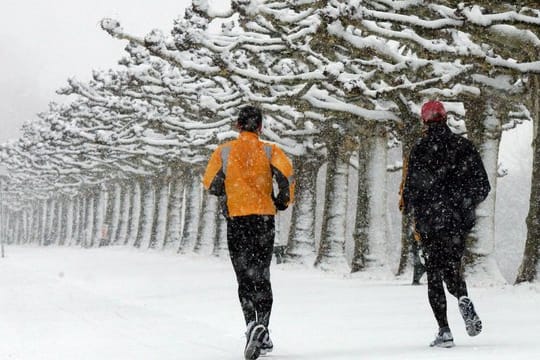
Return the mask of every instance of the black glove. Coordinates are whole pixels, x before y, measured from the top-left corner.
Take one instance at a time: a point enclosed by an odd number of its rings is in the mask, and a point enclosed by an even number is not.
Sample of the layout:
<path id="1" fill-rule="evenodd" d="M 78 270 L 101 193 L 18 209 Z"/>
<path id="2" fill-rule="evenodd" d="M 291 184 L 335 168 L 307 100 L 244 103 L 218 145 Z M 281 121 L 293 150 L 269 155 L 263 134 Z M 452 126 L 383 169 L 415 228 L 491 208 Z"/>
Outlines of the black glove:
<path id="1" fill-rule="evenodd" d="M 287 209 L 288 205 L 288 201 L 280 192 L 277 197 L 272 194 L 272 199 L 275 206 L 278 211 L 282 211 Z"/>

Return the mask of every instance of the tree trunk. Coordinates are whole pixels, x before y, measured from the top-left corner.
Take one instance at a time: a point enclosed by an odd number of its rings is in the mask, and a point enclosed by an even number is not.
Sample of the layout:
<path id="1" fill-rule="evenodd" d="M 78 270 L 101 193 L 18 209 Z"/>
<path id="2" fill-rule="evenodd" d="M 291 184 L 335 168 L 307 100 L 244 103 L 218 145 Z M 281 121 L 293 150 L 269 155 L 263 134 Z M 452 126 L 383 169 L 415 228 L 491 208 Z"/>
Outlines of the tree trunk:
<path id="1" fill-rule="evenodd" d="M 40 220 L 39 211 L 39 203 L 37 200 L 33 200 L 32 202 L 31 200 L 32 214 L 32 221 L 30 239 L 30 243 L 38 243 L 39 235 L 39 218 Z"/>
<path id="2" fill-rule="evenodd" d="M 337 142 L 328 147 L 328 158 L 324 209 L 320 243 L 319 250 L 315 263 L 316 266 L 324 270 L 335 270 L 339 272 L 349 272 L 349 267 L 345 255 L 346 224 L 347 208 L 348 161 L 349 157 L 341 153 L 340 155 Z"/>
<path id="3" fill-rule="evenodd" d="M 80 222 L 79 231 L 77 239 L 77 245 L 82 246 L 84 246 L 85 242 L 87 222 L 87 216 L 88 210 L 87 212 L 88 202 L 88 195 L 83 192 L 80 198 L 81 205 L 80 206 L 80 216 L 79 214 Z"/>
<path id="4" fill-rule="evenodd" d="M 184 253 L 193 250 L 197 239 L 198 224 L 200 219 L 201 201 L 201 182 L 198 175 L 194 170 L 191 170 L 186 184 L 186 190 L 185 194 L 186 198 L 185 208 L 184 223 L 181 240 L 179 251 Z"/>
<path id="5" fill-rule="evenodd" d="M 532 282 L 538 279 L 539 269 L 540 247 L 540 136 L 538 132 L 540 127 L 540 75 L 531 75 L 530 85 L 531 83 L 530 96 L 530 111 L 533 118 L 533 158 L 531 190 L 528 215 L 526 220 L 527 226 L 527 235 L 523 257 L 515 283 Z"/>
<path id="6" fill-rule="evenodd" d="M 75 240 L 76 240 L 75 245 L 81 246 L 83 242 L 85 234 L 86 224 L 86 216 L 87 198 L 83 191 L 79 195 L 79 216 L 78 227 Z"/>
<path id="7" fill-rule="evenodd" d="M 132 195 L 133 185 L 126 182 L 127 183 L 121 185 L 122 191 L 121 213 L 119 221 L 118 234 L 114 244 L 125 245 L 127 244 L 129 239 L 128 235 L 130 220 L 133 215 L 132 214 L 133 210 L 132 205 L 133 193 Z"/>
<path id="8" fill-rule="evenodd" d="M 56 220 L 57 202 L 55 199 L 50 199 L 49 202 L 48 208 L 49 212 L 47 215 L 47 227 L 46 244 L 47 246 L 54 243 L 56 230 L 55 223 Z"/>
<path id="9" fill-rule="evenodd" d="M 86 223 L 83 243 L 83 247 L 92 247 L 93 232 L 94 234 L 95 204 L 96 202 L 94 193 L 90 193 L 87 198 L 86 209 L 86 216 L 85 223 Z"/>
<path id="10" fill-rule="evenodd" d="M 295 201 L 293 207 L 291 219 L 291 229 L 289 236 L 286 253 L 285 261 L 295 262 L 312 265 L 316 258 L 315 241 L 316 193 L 316 185 L 318 168 L 316 163 L 312 161 L 298 161 L 299 165 L 295 168 L 296 189 Z"/>
<path id="11" fill-rule="evenodd" d="M 74 210 L 74 203 L 75 199 L 72 197 L 68 197 L 66 200 L 66 208 L 65 221 L 64 228 L 65 230 L 62 242 L 62 245 L 68 245 L 71 243 L 73 235 Z"/>
<path id="12" fill-rule="evenodd" d="M 402 97 L 397 102 L 400 109 L 400 117 L 403 121 L 403 125 L 400 132 L 400 137 L 402 145 L 402 162 L 403 166 L 402 173 L 402 181 L 400 189 L 400 196 L 405 179 L 407 168 L 407 164 L 410 153 L 416 141 L 421 135 L 422 124 L 417 115 L 411 111 L 410 107 Z M 402 215 L 401 224 L 401 241 L 400 258 L 397 270 L 396 275 L 400 275 L 404 274 L 410 261 L 409 260 L 412 251 L 419 248 L 411 246 L 415 241 L 413 231 L 414 222 L 412 216 L 408 214 Z"/>
<path id="13" fill-rule="evenodd" d="M 218 231 L 217 227 L 219 214 L 218 197 L 212 195 L 205 191 L 203 195 L 202 202 L 201 220 L 199 223 L 199 228 L 195 248 L 195 252 L 207 255 L 209 255 L 213 253 L 216 242 Z"/>
<path id="14" fill-rule="evenodd" d="M 387 252 L 388 232 L 387 201 L 386 182 L 387 184 L 387 145 L 388 141 L 383 129 L 379 129 L 381 133 L 378 132 L 371 140 L 373 143 L 373 148 L 370 159 L 368 172 L 369 176 L 369 223 L 369 242 L 365 258 L 367 261 L 366 265 L 373 268 L 382 268 L 387 267 Z"/>
<path id="15" fill-rule="evenodd" d="M 360 146 L 358 160 L 358 183 L 355 224 L 353 235 L 354 242 L 353 253 L 353 257 L 351 265 L 351 271 L 355 272 L 363 270 L 366 265 L 365 254 L 366 256 L 369 240 L 369 205 L 370 201 L 369 184 L 369 161 L 372 156 L 373 147 L 373 143 L 367 135 L 360 139 Z"/>
<path id="16" fill-rule="evenodd" d="M 110 245 L 117 244 L 119 232 L 120 219 L 121 215 L 122 195 L 122 189 L 119 183 L 115 182 L 113 186 L 113 190 L 112 192 L 113 196 L 112 199 L 109 203 L 111 208 L 111 212 L 109 230 L 109 235 L 108 239 Z"/>
<path id="17" fill-rule="evenodd" d="M 137 240 L 135 246 L 140 248 L 145 249 L 149 248 L 152 241 L 152 227 L 154 218 L 155 208 L 154 204 L 155 202 L 155 187 L 153 183 L 152 179 L 148 178 L 143 181 L 142 204 L 142 210 L 140 223 Z"/>
<path id="18" fill-rule="evenodd" d="M 65 208 L 66 204 L 65 197 L 61 196 L 58 200 L 57 207 L 57 216 L 56 231 L 55 244 L 59 245 L 63 245 L 65 238 L 64 240 L 65 234 L 64 232 L 65 228 L 65 219 L 66 213 Z"/>
<path id="19" fill-rule="evenodd" d="M 20 230 L 20 217 L 19 215 L 18 217 L 16 212 L 14 212 L 13 217 L 14 228 L 13 233 L 11 244 L 20 244 L 20 238 L 19 240 Z"/>
<path id="20" fill-rule="evenodd" d="M 93 228 L 91 242 L 90 246 L 97 247 L 101 246 L 105 234 L 105 215 L 108 199 L 108 193 L 106 189 L 99 189 L 97 195 L 97 200 L 95 204 L 95 212 Z"/>
<path id="21" fill-rule="evenodd" d="M 167 215 L 169 198 L 170 176 L 163 174 L 156 182 L 158 187 L 157 192 L 157 198 L 155 202 L 155 212 L 152 238 L 153 240 L 150 245 L 152 249 L 157 247 L 162 248 L 164 244 L 167 230 L 168 213 Z"/>
<path id="22" fill-rule="evenodd" d="M 133 184 L 133 191 L 132 195 L 131 208 L 131 214 L 129 227 L 128 244 L 134 247 L 137 240 L 138 235 L 139 223 L 141 216 L 141 189 L 140 180 L 136 179 Z"/>
<path id="23" fill-rule="evenodd" d="M 495 211 L 498 165 L 499 146 L 502 133 L 500 119 L 490 101 L 482 105 L 477 102 L 473 105 L 474 109 L 482 111 L 479 115 L 480 121 L 474 121 L 467 125 L 470 137 L 477 147 L 481 155 L 491 186 L 491 190 L 487 197 L 479 206 L 476 211 L 476 225 L 469 235 L 468 240 L 468 252 L 465 256 L 469 275 L 483 279 L 487 277 L 498 283 L 505 282 L 494 257 L 495 243 Z"/>
<path id="24" fill-rule="evenodd" d="M 70 239 L 68 239 L 69 241 L 68 245 L 73 246 L 71 245 L 77 244 L 77 239 L 78 239 L 81 220 L 80 214 L 81 212 L 81 198 L 80 194 L 73 198 L 73 216 L 72 235 Z"/>
<path id="25" fill-rule="evenodd" d="M 354 246 L 352 266 L 352 271 L 364 270 L 368 267 L 374 267 L 381 268 L 387 265 L 387 241 L 388 237 L 386 180 L 387 176 L 387 139 L 382 128 L 374 134 L 363 138 L 360 145 L 359 158 L 357 202 L 356 217 L 354 235 Z"/>
<path id="26" fill-rule="evenodd" d="M 217 243 L 214 246 L 214 255 L 218 257 L 227 257 L 229 253 L 228 251 L 227 234 L 227 222 L 224 216 L 220 214 L 217 218 L 217 223 L 216 227 L 217 231 L 216 240 Z"/>
<path id="27" fill-rule="evenodd" d="M 181 219 L 184 196 L 184 191 L 183 180 L 179 171 L 175 171 L 172 176 L 171 183 L 171 188 L 169 194 L 170 198 L 168 202 L 167 221 L 167 231 L 163 246 L 164 249 L 174 248 L 175 250 L 180 248 L 181 232 Z"/>

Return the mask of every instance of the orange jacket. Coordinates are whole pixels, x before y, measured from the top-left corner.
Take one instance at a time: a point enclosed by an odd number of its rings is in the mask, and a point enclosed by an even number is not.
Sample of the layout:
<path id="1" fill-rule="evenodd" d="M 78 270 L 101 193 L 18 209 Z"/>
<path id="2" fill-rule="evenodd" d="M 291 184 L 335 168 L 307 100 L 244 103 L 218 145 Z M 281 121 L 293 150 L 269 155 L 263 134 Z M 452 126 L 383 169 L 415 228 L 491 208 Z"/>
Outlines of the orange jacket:
<path id="1" fill-rule="evenodd" d="M 276 215 L 276 207 L 280 210 L 284 209 L 293 201 L 294 193 L 294 185 L 293 170 L 291 162 L 285 154 L 278 146 L 260 141 L 257 133 L 243 131 L 236 140 L 230 141 L 219 146 L 212 154 L 203 177 L 203 186 L 213 194 L 226 197 L 227 213 L 229 217 L 252 215 Z M 277 181 L 279 189 L 277 196 L 273 197 L 273 177 Z"/>

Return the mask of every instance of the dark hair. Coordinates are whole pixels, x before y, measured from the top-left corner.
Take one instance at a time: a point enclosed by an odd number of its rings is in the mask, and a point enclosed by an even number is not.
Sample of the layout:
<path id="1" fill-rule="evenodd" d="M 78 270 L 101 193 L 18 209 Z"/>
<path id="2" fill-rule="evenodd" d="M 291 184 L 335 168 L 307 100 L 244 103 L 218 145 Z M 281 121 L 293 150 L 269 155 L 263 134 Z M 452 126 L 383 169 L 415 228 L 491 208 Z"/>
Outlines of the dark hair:
<path id="1" fill-rule="evenodd" d="M 260 109 L 256 107 L 249 105 L 241 108 L 238 118 L 237 123 L 241 131 L 256 132 L 259 130 L 262 124 L 262 114 Z"/>

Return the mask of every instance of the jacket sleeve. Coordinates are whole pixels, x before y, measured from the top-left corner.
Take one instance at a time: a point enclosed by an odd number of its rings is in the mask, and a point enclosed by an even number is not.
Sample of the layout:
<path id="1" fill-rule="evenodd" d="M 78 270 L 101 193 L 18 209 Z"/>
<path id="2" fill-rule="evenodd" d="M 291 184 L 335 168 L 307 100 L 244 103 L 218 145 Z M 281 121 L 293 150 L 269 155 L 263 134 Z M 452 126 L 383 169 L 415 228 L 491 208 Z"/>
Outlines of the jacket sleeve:
<path id="1" fill-rule="evenodd" d="M 273 196 L 274 204 L 278 210 L 285 210 L 294 200 L 294 196 L 295 184 L 293 168 L 290 160 L 280 148 L 274 145 L 273 148 L 271 162 L 272 173 L 278 185 L 278 195 Z"/>
<path id="2" fill-rule="evenodd" d="M 225 195 L 225 176 L 222 167 L 221 151 L 221 147 L 218 147 L 211 156 L 206 168 L 203 178 L 202 182 L 204 187 L 213 195 L 221 196 Z"/>
<path id="3" fill-rule="evenodd" d="M 490 192 L 491 188 L 485 168 L 479 152 L 471 145 L 466 158 L 467 167 L 469 171 L 467 178 L 469 182 L 468 200 L 472 201 L 472 206 L 476 206 L 484 200 Z"/>

